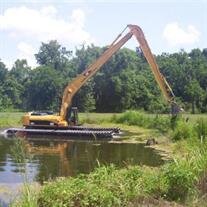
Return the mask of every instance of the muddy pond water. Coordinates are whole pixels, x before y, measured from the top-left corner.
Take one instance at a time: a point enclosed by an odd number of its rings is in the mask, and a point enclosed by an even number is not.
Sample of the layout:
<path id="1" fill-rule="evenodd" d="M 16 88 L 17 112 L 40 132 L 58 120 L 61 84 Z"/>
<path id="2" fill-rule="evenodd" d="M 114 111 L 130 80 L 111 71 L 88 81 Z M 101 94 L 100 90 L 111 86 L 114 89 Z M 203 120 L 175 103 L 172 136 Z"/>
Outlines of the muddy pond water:
<path id="1" fill-rule="evenodd" d="M 16 138 L 5 138 L 0 136 L 0 205 L 6 206 L 11 198 L 7 192 L 7 191 L 16 192 L 15 190 L 22 184 L 23 180 L 24 169 L 26 169 L 28 178 L 32 182 L 36 182 L 41 183 L 48 180 L 54 179 L 55 177 L 70 176 L 75 176 L 81 173 L 88 173 L 96 167 L 100 165 L 107 165 L 111 163 L 119 167 L 125 166 L 129 164 L 132 165 L 138 165 L 157 166 L 162 165 L 164 161 L 159 153 L 153 149 L 145 146 L 144 144 L 136 143 L 126 143 L 119 141 L 98 141 L 76 140 L 62 140 L 60 141 L 56 139 L 31 138 L 25 139 L 20 143 Z M 24 154 L 25 152 L 30 158 L 21 159 L 26 157 Z M 14 195 L 16 193 L 10 193 Z"/>

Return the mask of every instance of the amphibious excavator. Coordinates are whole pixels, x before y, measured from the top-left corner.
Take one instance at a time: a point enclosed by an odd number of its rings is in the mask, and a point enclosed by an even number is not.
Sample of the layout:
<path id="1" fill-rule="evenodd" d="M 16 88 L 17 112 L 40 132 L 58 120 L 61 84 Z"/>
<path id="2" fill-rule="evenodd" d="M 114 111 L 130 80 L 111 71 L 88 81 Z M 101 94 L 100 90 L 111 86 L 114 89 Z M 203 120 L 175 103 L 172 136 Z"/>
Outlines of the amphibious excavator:
<path id="1" fill-rule="evenodd" d="M 125 28 L 115 39 L 109 47 L 105 51 L 101 56 L 90 65 L 80 74 L 69 83 L 66 87 L 63 94 L 61 107 L 59 114 L 53 114 L 50 112 L 44 111 L 34 112 L 30 112 L 23 116 L 23 129 L 16 129 L 17 132 L 21 132 L 38 134 L 43 135 L 47 134 L 73 136 L 81 135 L 86 136 L 91 134 L 97 137 L 107 137 L 119 132 L 119 130 L 115 128 L 88 128 L 78 125 L 78 117 L 77 108 L 72 106 L 72 100 L 74 96 L 79 90 L 90 78 L 96 74 L 96 73 L 112 56 L 115 53 L 133 36 L 135 37 L 139 44 L 139 47 L 144 55 L 149 65 L 157 83 L 163 95 L 166 100 L 172 107 L 172 113 L 174 114 L 178 113 L 179 109 L 175 101 L 175 97 L 171 88 L 168 83 L 164 77 L 161 73 L 154 57 L 145 38 L 144 34 L 142 30 L 139 26 L 128 24 Z M 122 37 L 123 34 L 128 27 L 129 32 Z"/>

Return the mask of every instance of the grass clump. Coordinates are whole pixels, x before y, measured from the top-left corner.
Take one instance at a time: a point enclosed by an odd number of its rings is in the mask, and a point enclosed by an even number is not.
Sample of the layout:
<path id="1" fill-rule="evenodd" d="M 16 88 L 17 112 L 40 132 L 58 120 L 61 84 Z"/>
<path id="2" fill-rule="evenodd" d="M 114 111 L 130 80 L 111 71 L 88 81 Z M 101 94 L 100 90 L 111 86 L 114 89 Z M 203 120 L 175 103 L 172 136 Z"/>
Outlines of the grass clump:
<path id="1" fill-rule="evenodd" d="M 127 168 L 122 169 L 118 169 L 112 165 L 106 167 L 99 167 L 92 173 L 87 176 L 80 176 L 76 178 L 67 178 L 63 180 L 57 180 L 56 182 L 50 183 L 44 186 L 40 194 L 38 199 L 40 207 L 61 206 L 79 206 L 83 207 L 88 206 L 98 206 L 102 207 L 113 206 L 125 206 L 134 198 L 140 195 L 147 195 L 155 193 L 160 195 L 165 191 L 161 188 L 164 188 L 157 179 L 160 179 L 155 176 L 158 172 L 153 170 L 146 169 L 142 169 L 136 166 L 134 167 L 131 166 Z"/>
<path id="2" fill-rule="evenodd" d="M 22 182 L 23 180 L 22 191 L 20 197 L 20 198 L 15 199 L 11 205 L 9 206 L 14 207 L 20 207 L 18 206 L 25 207 L 37 207 L 37 193 L 36 193 L 39 189 L 33 184 L 30 181 L 28 174 L 28 169 L 27 164 L 29 159 L 30 161 L 32 158 L 31 154 L 28 151 L 25 144 L 24 140 L 22 139 L 15 138 L 14 140 L 14 144 L 12 145 L 10 149 L 12 158 L 16 162 L 18 170 L 21 174 Z"/>
<path id="3" fill-rule="evenodd" d="M 130 125 L 134 125 L 146 128 L 157 129 L 162 132 L 167 132 L 170 128 L 171 125 L 169 117 L 160 116 L 158 115 L 154 116 L 150 116 L 142 112 L 136 111 L 128 111 L 116 117 L 112 117 L 112 121 L 118 123 L 120 123 Z"/>
<path id="4" fill-rule="evenodd" d="M 196 132 L 198 138 L 202 141 L 206 139 L 207 137 L 207 120 L 202 118 L 201 118 L 197 120 L 196 123 L 195 128 L 194 128 Z"/>
<path id="5" fill-rule="evenodd" d="M 38 192 L 40 188 L 38 185 L 36 185 L 28 183 L 24 183 L 23 187 L 22 188 L 20 197 L 14 200 L 10 205 L 10 207 L 39 207 L 38 204 Z"/>
<path id="6" fill-rule="evenodd" d="M 202 143 L 207 137 L 207 120 L 203 119 L 204 118 L 199 118 L 198 120 L 193 123 L 189 122 L 187 122 L 183 119 L 179 119 L 177 122 L 175 127 L 172 133 L 172 138 L 175 142 L 176 141 L 183 139 L 192 139 L 197 137 Z"/>
<path id="7" fill-rule="evenodd" d="M 172 162 L 168 164 L 166 164 L 163 168 L 163 174 L 166 179 L 168 183 L 168 188 L 166 192 L 166 198 L 169 200 L 183 202 L 189 199 L 193 200 L 196 196 L 199 196 L 199 192 L 198 185 L 199 182 L 202 178 L 206 171 L 207 165 L 207 143 L 203 144 L 205 145 L 201 144 L 193 147 L 194 148 L 189 149 L 190 152 L 183 158 L 176 159 Z"/>
<path id="8" fill-rule="evenodd" d="M 129 125 L 137 125 L 143 127 L 147 126 L 148 120 L 148 118 L 144 116 L 144 114 L 140 112 L 136 111 L 128 111 L 122 114 L 118 117 L 117 117 L 115 121 L 118 123 L 121 123 Z"/>
<path id="9" fill-rule="evenodd" d="M 165 166 L 164 170 L 164 174 L 163 174 L 166 179 L 168 183 L 168 188 L 165 195 L 168 200 L 177 201 L 185 201 L 189 193 L 194 189 L 193 187 L 197 179 L 197 177 L 193 170 L 191 168 L 191 163 L 185 160 L 184 161 L 176 160 L 176 161 L 166 166 Z"/>
<path id="10" fill-rule="evenodd" d="M 182 120 L 179 120 L 176 125 L 172 133 L 172 138 L 174 141 L 178 141 L 178 140 L 190 138 L 194 137 L 194 133 L 193 126 L 189 123 Z"/>

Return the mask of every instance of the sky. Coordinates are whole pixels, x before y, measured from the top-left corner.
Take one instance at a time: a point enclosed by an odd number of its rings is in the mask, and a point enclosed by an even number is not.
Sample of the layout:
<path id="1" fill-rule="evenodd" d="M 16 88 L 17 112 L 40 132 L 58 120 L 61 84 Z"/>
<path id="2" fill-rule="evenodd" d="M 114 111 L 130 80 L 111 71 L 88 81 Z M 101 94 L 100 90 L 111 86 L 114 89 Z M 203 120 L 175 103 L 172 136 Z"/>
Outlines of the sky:
<path id="1" fill-rule="evenodd" d="M 89 45 L 92 43 L 98 46 L 109 45 L 124 28 L 128 24 L 134 24 L 139 25 L 142 29 L 153 53 L 155 54 L 179 52 L 182 49 L 188 52 L 195 48 L 207 48 L 207 0 L 132 0 L 128 1 L 124 0 L 75 0 L 47 0 L 43 1 L 37 0 L 0 0 L 0 59 L 5 63 L 8 68 L 11 68 L 16 59 L 27 59 L 29 65 L 33 67 L 37 66 L 34 55 L 38 52 L 41 42 L 47 43 L 51 40 L 56 40 L 63 46 L 70 50 L 75 51 L 75 48 L 80 48 L 82 44 Z M 125 46 L 134 50 L 139 44 L 133 39 L 127 42 Z"/>

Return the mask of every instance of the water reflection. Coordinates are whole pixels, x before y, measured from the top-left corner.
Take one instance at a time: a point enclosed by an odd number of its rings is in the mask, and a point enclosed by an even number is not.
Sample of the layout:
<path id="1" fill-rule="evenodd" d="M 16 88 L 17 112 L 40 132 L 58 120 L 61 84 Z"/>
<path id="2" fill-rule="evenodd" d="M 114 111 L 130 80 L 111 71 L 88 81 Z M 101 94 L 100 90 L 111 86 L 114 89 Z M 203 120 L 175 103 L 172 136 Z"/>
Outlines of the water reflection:
<path id="1" fill-rule="evenodd" d="M 129 164 L 135 164 L 153 166 L 161 165 L 163 162 L 160 155 L 150 148 L 145 148 L 144 144 L 134 144 L 126 143 L 110 142 L 80 141 L 68 141 L 53 139 L 48 140 L 29 138 L 23 141 L 26 149 L 31 156 L 32 154 L 32 159 L 27 160 L 26 167 L 30 180 L 32 180 L 40 182 L 60 176 L 74 176 L 80 173 L 87 173 L 91 171 L 99 164 L 106 164 L 113 163 L 118 166 L 123 166 Z M 19 170 L 19 166 L 11 153 L 11 148 L 14 144 L 14 139 L 0 139 L 0 182 L 15 183 L 21 182 L 21 178 Z"/>

